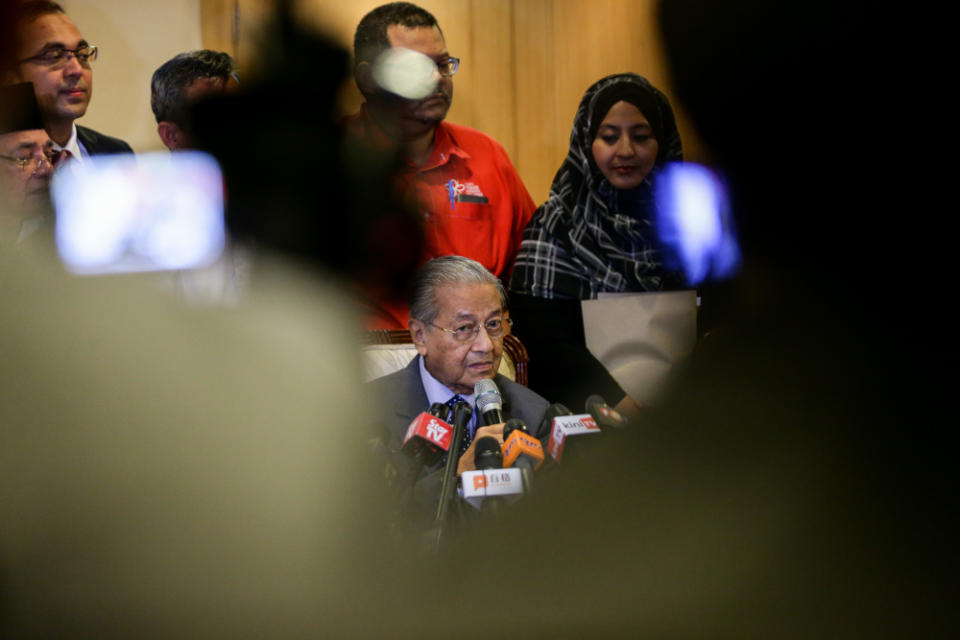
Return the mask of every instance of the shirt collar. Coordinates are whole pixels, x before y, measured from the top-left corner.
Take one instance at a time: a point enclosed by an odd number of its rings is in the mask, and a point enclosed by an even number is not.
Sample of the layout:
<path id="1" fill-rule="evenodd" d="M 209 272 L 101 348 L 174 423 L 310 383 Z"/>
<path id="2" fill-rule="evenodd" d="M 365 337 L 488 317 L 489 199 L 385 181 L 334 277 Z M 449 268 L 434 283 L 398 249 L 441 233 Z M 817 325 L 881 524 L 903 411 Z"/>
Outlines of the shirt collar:
<path id="1" fill-rule="evenodd" d="M 54 142 L 53 147 L 54 151 L 68 150 L 73 158 L 81 162 L 89 155 L 87 151 L 80 142 L 78 138 L 77 128 L 74 122 L 72 126 L 71 135 L 66 144 L 61 146 Z"/>
<path id="2" fill-rule="evenodd" d="M 361 139 L 368 145 L 374 149 L 381 150 L 390 150 L 395 149 L 397 144 L 395 140 L 389 136 L 370 114 L 366 101 L 361 105 L 359 114 L 346 118 L 346 128 L 348 133 Z"/>
<path id="3" fill-rule="evenodd" d="M 433 147 L 431 154 L 423 166 L 415 167 L 407 161 L 404 161 L 407 166 L 418 171 L 426 171 L 446 164 L 453 155 L 468 161 L 470 157 L 469 153 L 457 145 L 444 122 L 439 122 L 435 128 Z M 394 148 L 396 143 L 379 125 L 371 116 L 367 107 L 367 103 L 362 103 L 359 116 L 355 121 L 348 121 L 347 128 L 363 138 L 371 147 L 378 149 L 387 149 Z M 354 128 L 359 123 L 362 127 Z"/>
<path id="4" fill-rule="evenodd" d="M 435 130 L 433 148 L 429 157 L 422 167 L 417 168 L 420 171 L 425 171 L 433 169 L 448 163 L 453 155 L 467 160 L 471 157 L 465 150 L 458 146 L 450 134 L 449 129 L 442 121 L 436 126 Z"/>

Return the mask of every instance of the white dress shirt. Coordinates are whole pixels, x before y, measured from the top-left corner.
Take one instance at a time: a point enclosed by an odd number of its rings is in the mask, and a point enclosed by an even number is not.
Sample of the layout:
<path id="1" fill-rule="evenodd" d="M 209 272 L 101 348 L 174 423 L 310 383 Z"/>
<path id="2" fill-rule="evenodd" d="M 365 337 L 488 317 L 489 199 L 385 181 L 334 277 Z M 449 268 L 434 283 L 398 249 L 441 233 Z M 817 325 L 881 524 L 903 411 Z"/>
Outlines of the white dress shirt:
<path id="1" fill-rule="evenodd" d="M 65 150 L 69 151 L 72 157 L 71 160 L 75 160 L 82 163 L 90 155 L 84 146 L 80 142 L 78 138 L 77 128 L 74 122 L 72 126 L 71 136 L 65 145 L 62 146 L 53 141 L 53 147 L 54 151 L 58 151 Z"/>

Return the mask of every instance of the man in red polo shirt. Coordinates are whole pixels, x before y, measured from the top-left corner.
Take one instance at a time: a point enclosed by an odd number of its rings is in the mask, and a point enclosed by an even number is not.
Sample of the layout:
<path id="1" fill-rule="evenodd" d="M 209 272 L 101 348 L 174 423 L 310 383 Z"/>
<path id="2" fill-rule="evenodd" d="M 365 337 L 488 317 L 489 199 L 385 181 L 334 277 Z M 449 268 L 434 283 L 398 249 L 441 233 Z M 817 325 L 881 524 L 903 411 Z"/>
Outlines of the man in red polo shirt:
<path id="1" fill-rule="evenodd" d="M 397 178 L 401 197 L 416 211 L 424 229 L 425 251 L 424 260 L 444 255 L 462 255 L 477 261 L 506 282 L 521 240 L 522 233 L 536 207 L 502 146 L 490 137 L 473 129 L 444 122 L 454 92 L 452 79 L 460 60 L 451 57 L 435 17 L 425 10 L 408 2 L 395 2 L 375 8 L 360 21 L 354 37 L 355 79 L 366 100 L 360 111 L 345 121 L 350 141 L 376 149 L 398 149 L 403 159 Z M 408 99 L 386 90 L 373 65 L 379 54 L 398 46 L 427 55 L 436 64 L 437 88 L 421 99 Z M 368 328 L 407 328 L 408 314 L 404 304 L 380 304 L 376 316 L 367 321 Z"/>

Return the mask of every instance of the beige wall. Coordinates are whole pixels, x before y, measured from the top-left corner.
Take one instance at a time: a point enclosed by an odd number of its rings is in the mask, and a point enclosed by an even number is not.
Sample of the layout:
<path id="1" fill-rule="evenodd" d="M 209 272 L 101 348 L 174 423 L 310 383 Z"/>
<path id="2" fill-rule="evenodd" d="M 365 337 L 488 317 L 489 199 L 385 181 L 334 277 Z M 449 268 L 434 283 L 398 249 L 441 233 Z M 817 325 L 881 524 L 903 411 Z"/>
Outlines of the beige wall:
<path id="1" fill-rule="evenodd" d="M 654 0 L 424 0 L 418 3 L 436 16 L 452 54 L 463 59 L 456 78 L 454 100 L 448 119 L 488 132 L 505 146 L 536 203 L 545 200 L 555 173 L 566 154 L 573 117 L 585 88 L 604 75 L 626 71 L 641 73 L 670 95 L 653 19 Z M 355 26 L 366 12 L 381 4 L 383 0 L 299 0 L 298 7 L 304 19 L 328 32 L 345 47 L 351 47 Z M 240 6 L 241 35 L 255 28 L 270 0 L 205 0 L 208 6 Z M 688 157 L 698 158 L 702 153 L 681 112 L 677 114 Z M 351 82 L 344 92 L 344 110 L 354 111 L 362 100 Z"/>
<path id="2" fill-rule="evenodd" d="M 177 53 L 201 47 L 200 0 L 164 0 L 157 2 L 134 0 L 68 0 L 60 2 L 87 40 L 101 49 L 94 70 L 94 92 L 90 107 L 79 123 L 127 141 L 137 152 L 163 148 L 156 133 L 156 124 L 150 109 L 150 78 L 157 67 Z"/>
<path id="3" fill-rule="evenodd" d="M 606 74 L 630 70 L 643 74 L 671 95 L 652 19 L 654 0 L 426 0 L 420 3 L 438 18 L 451 53 L 463 59 L 455 81 L 455 97 L 448 119 L 485 131 L 500 141 L 510 154 L 536 202 L 545 200 L 552 178 L 566 154 L 571 123 L 582 93 L 592 82 Z M 149 106 L 149 79 L 156 67 L 176 53 L 205 46 L 231 52 L 243 62 L 256 52 L 255 32 L 265 19 L 272 0 L 165 0 L 159 3 L 122 0 L 68 0 L 64 5 L 87 39 L 101 47 L 101 58 L 96 62 L 94 99 L 82 123 L 128 141 L 138 151 L 161 148 Z M 299 0 L 298 6 L 304 20 L 323 29 L 348 49 L 358 20 L 382 0 Z M 699 158 L 703 155 L 681 112 L 678 116 L 688 157 Z M 344 89 L 344 111 L 353 111 L 361 98 L 351 82 Z"/>

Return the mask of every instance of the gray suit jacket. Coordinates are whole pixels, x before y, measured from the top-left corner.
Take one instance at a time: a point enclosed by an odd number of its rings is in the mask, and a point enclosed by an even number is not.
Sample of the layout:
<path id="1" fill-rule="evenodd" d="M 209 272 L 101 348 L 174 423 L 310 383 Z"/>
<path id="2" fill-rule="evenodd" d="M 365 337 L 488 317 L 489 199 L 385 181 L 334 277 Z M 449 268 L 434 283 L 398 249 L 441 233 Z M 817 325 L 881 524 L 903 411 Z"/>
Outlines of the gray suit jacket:
<path id="1" fill-rule="evenodd" d="M 404 369 L 365 384 L 371 398 L 377 398 L 379 420 L 374 437 L 385 445 L 392 467 L 399 476 L 395 482 L 401 494 L 401 509 L 414 524 L 429 524 L 435 511 L 442 481 L 443 466 L 439 463 L 421 473 L 399 450 L 408 427 L 415 417 L 430 407 L 420 376 L 419 355 Z M 505 419 L 519 418 L 527 425 L 531 434 L 543 441 L 549 434 L 549 425 L 542 425 L 548 402 L 533 391 L 497 373 L 494 379 L 503 399 L 503 414 Z"/>

